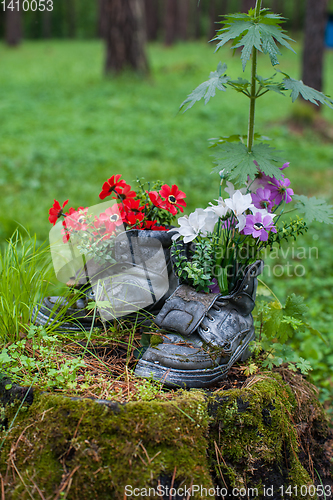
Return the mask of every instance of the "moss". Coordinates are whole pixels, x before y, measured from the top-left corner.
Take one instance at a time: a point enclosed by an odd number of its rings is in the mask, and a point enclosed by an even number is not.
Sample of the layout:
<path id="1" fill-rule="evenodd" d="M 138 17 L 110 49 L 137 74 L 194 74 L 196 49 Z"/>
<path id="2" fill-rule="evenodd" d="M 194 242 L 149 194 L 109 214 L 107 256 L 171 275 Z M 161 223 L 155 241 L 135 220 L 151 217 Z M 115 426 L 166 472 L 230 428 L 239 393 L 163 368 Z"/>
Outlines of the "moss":
<path id="1" fill-rule="evenodd" d="M 163 343 L 163 339 L 160 335 L 156 335 L 152 334 L 150 340 L 150 346 L 155 347 L 160 344 Z"/>
<path id="2" fill-rule="evenodd" d="M 276 493 L 282 485 L 299 486 L 314 484 L 312 479 L 300 460 L 302 449 L 301 437 L 298 432 L 298 424 L 307 420 L 310 411 L 317 409 L 317 424 L 322 427 L 323 435 L 328 432 L 326 418 L 315 396 L 313 388 L 298 375 L 288 375 L 294 380 L 290 387 L 279 373 L 265 372 L 248 380 L 242 389 L 224 391 L 221 396 L 213 394 L 209 396 L 209 411 L 212 416 L 209 439 L 210 443 L 210 455 L 213 466 L 213 473 L 220 488 L 226 485 L 240 488 L 246 486 L 258 489 L 258 495 L 252 498 L 265 498 L 264 488 L 273 485 Z M 299 391 L 307 395 L 307 401 L 305 397 L 299 406 Z M 303 499 L 307 496 L 298 496 Z M 309 410 L 303 408 L 309 406 Z M 299 498 L 295 494 L 293 498 Z"/>
<path id="3" fill-rule="evenodd" d="M 247 379 L 241 388 L 209 393 L 200 390 L 178 391 L 173 400 L 158 400 L 134 402 L 123 405 L 118 403 L 100 404 L 91 400 L 76 400 L 56 395 L 34 393 L 33 404 L 21 407 L 15 422 L 12 422 L 20 404 L 7 398 L 8 403 L 0 413 L 8 429 L 2 431 L 3 447 L 0 451 L 0 470 L 5 486 L 5 499 L 42 498 L 38 491 L 46 498 L 61 498 L 61 492 L 70 500 L 113 499 L 123 499 L 126 485 L 139 489 L 161 486 L 200 485 L 208 490 L 214 487 L 255 488 L 259 491 L 248 498 L 268 499 L 267 488 L 274 486 L 274 498 L 279 499 L 280 486 L 298 486 L 299 497 L 293 492 L 293 498 L 316 498 L 301 495 L 300 486 L 313 484 L 314 476 L 310 474 L 315 469 L 319 471 L 324 484 L 330 484 L 323 450 L 328 434 L 327 418 L 317 399 L 316 389 L 299 375 L 284 369 L 279 369 L 279 373 L 263 372 Z M 211 498 L 198 491 L 191 498 Z M 16 387 L 16 397 L 24 395 Z M 144 498 L 155 498 L 150 491 Z M 231 496 L 230 489 L 227 498 L 240 498 Z"/>
<path id="4" fill-rule="evenodd" d="M 5 461 L 15 473 L 9 477 L 5 498 L 20 499 L 30 498 L 28 491 L 33 495 L 37 488 L 47 497 L 69 488 L 67 499 L 89 500 L 93 498 L 114 499 L 123 499 L 126 485 L 140 488 L 157 486 L 159 481 L 174 477 L 174 484 L 200 484 L 207 488 L 213 487 L 205 454 L 207 446 L 207 417 L 206 404 L 202 393 L 195 391 L 181 394 L 173 402 L 145 402 L 129 403 L 125 406 L 115 405 L 111 408 L 89 400 L 75 401 L 60 396 L 40 394 L 35 397 L 34 402 L 26 412 L 19 414 L 5 441 L 1 454 L 0 472 L 4 478 L 6 473 Z M 17 409 L 16 405 L 6 408 L 7 420 L 11 421 Z M 16 468 L 20 473 L 21 478 L 15 472 Z"/>

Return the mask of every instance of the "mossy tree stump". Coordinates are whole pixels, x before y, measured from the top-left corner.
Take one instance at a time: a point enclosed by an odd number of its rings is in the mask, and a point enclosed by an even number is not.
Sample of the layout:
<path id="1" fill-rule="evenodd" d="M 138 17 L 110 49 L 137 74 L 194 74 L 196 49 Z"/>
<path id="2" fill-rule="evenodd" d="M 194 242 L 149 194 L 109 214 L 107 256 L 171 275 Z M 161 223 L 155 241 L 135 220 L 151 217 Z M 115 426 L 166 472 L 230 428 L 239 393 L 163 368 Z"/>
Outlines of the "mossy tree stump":
<path id="1" fill-rule="evenodd" d="M 228 492 L 227 498 L 282 498 L 282 488 L 293 487 L 291 498 L 318 498 L 308 486 L 322 484 L 331 488 L 333 495 L 332 466 L 328 449 L 332 443 L 326 416 L 317 399 L 315 388 L 299 375 L 282 368 L 273 372 L 265 371 L 247 379 L 241 388 L 212 392 L 196 390 L 178 392 L 172 401 L 133 402 L 125 404 L 98 402 L 86 399 L 82 400 L 34 391 L 33 401 L 22 405 L 18 397 L 12 403 L 13 394 L 22 398 L 24 390 L 2 388 L 3 405 L 2 410 L 3 425 L 0 455 L 1 488 L 5 499 L 72 499 L 78 500 L 140 498 L 169 498 L 171 486 L 181 494 L 170 498 L 199 498 L 203 499 L 222 498 L 216 494 Z"/>

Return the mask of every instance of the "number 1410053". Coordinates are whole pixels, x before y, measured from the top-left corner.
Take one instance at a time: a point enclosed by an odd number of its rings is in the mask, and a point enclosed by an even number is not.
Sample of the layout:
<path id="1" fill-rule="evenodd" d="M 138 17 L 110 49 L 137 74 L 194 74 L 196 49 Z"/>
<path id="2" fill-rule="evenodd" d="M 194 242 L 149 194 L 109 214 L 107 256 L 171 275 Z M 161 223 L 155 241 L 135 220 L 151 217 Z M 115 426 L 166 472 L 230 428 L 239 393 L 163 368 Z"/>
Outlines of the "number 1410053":
<path id="1" fill-rule="evenodd" d="M 3 0 L 1 3 L 3 7 L 3 11 L 9 10 L 10 11 L 17 11 L 21 10 L 26 11 L 32 10 L 31 11 L 53 11 L 53 0 L 13 0 L 9 1 L 7 0 Z"/>

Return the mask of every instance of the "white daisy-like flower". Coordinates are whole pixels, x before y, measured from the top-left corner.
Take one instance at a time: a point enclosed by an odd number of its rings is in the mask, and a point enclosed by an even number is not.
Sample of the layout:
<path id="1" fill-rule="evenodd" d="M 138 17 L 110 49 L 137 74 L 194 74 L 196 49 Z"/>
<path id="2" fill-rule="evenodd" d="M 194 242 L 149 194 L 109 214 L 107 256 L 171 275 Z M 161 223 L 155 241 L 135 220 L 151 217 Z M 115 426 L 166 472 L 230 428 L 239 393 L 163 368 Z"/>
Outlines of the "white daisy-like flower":
<path id="1" fill-rule="evenodd" d="M 218 205 L 213 205 L 210 201 L 209 205 L 211 206 L 206 209 L 207 210 L 211 210 L 220 218 L 224 217 L 227 213 L 228 213 L 229 209 L 226 205 L 222 197 L 218 198 L 220 199 L 214 200 L 218 202 Z"/>
<path id="2" fill-rule="evenodd" d="M 212 211 L 199 208 L 192 213 L 188 216 L 180 217 L 178 220 L 180 227 L 176 229 L 178 234 L 173 235 L 171 239 L 175 240 L 182 236 L 184 243 L 188 243 L 196 238 L 200 233 L 202 236 L 206 236 L 208 232 L 213 232 L 217 219 L 216 214 Z"/>
<path id="3" fill-rule="evenodd" d="M 234 213 L 238 220 L 238 225 L 237 223 L 236 227 L 240 232 L 245 226 L 246 222 L 246 218 L 244 213 L 247 209 L 251 209 L 253 207 L 251 193 L 246 194 L 242 194 L 240 190 L 236 190 L 232 197 L 225 200 L 225 203 L 230 210 Z"/>

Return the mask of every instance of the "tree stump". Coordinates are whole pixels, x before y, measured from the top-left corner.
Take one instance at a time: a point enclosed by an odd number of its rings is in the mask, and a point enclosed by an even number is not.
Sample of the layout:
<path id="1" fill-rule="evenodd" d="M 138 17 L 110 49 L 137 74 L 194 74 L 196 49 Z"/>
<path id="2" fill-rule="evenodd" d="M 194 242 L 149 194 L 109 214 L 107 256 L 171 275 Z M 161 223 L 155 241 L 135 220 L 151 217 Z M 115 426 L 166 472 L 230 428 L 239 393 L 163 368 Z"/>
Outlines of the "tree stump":
<path id="1" fill-rule="evenodd" d="M 285 367 L 274 371 L 263 371 L 238 383 L 237 388 L 212 392 L 200 390 L 177 391 L 173 400 L 121 403 L 66 397 L 60 395 L 43 393 L 13 386 L 9 390 L 7 381 L 2 379 L 0 391 L 2 399 L 2 425 L 0 459 L 1 487 L 6 499 L 50 498 L 58 499 L 64 496 L 69 500 L 142 498 L 191 499 L 235 498 L 261 499 L 266 498 L 279 499 L 290 485 L 293 493 L 286 498 L 317 498 L 313 491 L 320 492 L 321 484 L 333 493 L 332 458 L 332 438 L 325 413 L 318 401 L 316 389 L 299 374 L 295 374 Z"/>

